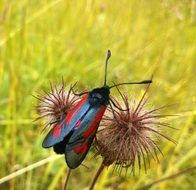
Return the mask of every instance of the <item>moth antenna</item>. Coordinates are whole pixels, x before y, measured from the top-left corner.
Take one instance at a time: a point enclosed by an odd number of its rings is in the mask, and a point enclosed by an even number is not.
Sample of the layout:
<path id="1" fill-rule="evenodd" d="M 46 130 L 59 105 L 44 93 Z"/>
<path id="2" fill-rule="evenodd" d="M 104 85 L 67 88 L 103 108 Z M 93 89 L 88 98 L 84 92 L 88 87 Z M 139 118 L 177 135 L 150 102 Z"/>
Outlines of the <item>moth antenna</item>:
<path id="1" fill-rule="evenodd" d="M 111 56 L 111 52 L 112 51 L 108 50 L 106 59 L 105 64 L 105 71 L 104 82 L 104 86 L 106 86 L 107 78 L 107 69 L 108 61 Z"/>
<path id="2" fill-rule="evenodd" d="M 111 88 L 123 85 L 137 84 L 147 84 L 152 83 L 152 80 L 143 80 L 145 81 L 135 82 L 128 82 L 116 84 L 109 87 L 110 90 Z"/>

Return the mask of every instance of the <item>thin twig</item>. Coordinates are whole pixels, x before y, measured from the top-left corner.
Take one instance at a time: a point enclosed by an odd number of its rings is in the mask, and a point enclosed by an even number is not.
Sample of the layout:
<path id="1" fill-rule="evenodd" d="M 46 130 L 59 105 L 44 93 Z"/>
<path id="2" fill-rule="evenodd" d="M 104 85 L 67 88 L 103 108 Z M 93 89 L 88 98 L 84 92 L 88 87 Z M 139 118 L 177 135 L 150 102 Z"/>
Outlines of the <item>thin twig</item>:
<path id="1" fill-rule="evenodd" d="M 34 169 L 48 163 L 53 161 L 62 157 L 63 156 L 52 155 L 54 156 L 51 156 L 42 160 L 39 161 L 33 164 L 29 165 L 28 166 L 23 168 L 8 175 L 0 179 L 0 184 L 1 184 L 14 178 L 25 173 Z"/>
<path id="2" fill-rule="evenodd" d="M 139 190 L 146 190 L 157 184 L 162 182 L 168 180 L 175 178 L 184 174 L 189 173 L 195 170 L 196 168 L 196 166 L 192 166 L 194 167 L 187 168 L 176 173 L 169 176 L 164 177 L 154 181 L 153 182 L 146 185 L 140 188 L 137 189 Z"/>
<path id="3" fill-rule="evenodd" d="M 104 162 L 102 162 L 93 180 L 89 189 L 89 190 L 93 190 L 96 183 L 98 179 L 98 178 L 102 172 L 105 167 L 106 166 L 102 163 Z"/>
<path id="4" fill-rule="evenodd" d="M 70 175 L 72 170 L 71 170 L 69 167 L 68 172 L 66 176 L 64 187 L 64 190 L 67 190 L 67 187 Z"/>

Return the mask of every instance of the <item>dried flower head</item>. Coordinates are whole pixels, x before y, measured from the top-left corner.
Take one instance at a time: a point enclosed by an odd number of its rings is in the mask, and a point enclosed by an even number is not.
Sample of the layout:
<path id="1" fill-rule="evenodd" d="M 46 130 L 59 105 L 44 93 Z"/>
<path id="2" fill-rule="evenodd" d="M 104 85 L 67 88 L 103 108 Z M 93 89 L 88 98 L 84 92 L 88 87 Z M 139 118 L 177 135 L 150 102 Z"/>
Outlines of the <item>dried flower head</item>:
<path id="1" fill-rule="evenodd" d="M 133 174 L 136 164 L 137 160 L 139 171 L 143 162 L 145 172 L 147 168 L 147 162 L 149 166 L 150 164 L 149 156 L 151 155 L 154 159 L 154 160 L 159 161 L 158 154 L 157 155 L 158 150 L 162 155 L 162 153 L 157 144 L 156 137 L 162 137 L 170 141 L 174 142 L 173 140 L 164 134 L 160 130 L 160 126 L 165 126 L 170 127 L 170 125 L 166 123 L 160 121 L 160 119 L 165 117 L 169 115 L 162 115 L 158 114 L 159 110 L 167 106 L 165 106 L 147 111 L 145 109 L 148 98 L 145 98 L 147 91 L 148 87 L 140 100 L 137 106 L 131 105 L 126 95 L 124 95 L 119 91 L 122 97 L 123 101 L 125 105 L 125 111 L 121 110 L 123 109 L 121 105 L 118 101 L 114 100 L 117 106 L 122 109 L 112 108 L 108 108 L 108 113 L 103 119 L 102 125 L 97 135 L 97 137 L 94 143 L 97 151 L 96 155 L 101 155 L 103 158 L 103 163 L 106 167 L 112 164 L 115 164 L 115 169 L 120 171 L 124 168 L 128 168 L 131 167 Z"/>
<path id="2" fill-rule="evenodd" d="M 50 91 L 44 91 L 44 92 L 37 95 L 36 97 L 39 101 L 38 107 L 37 105 L 36 108 L 40 116 L 36 119 L 45 119 L 45 125 L 44 129 L 48 126 L 53 124 L 63 119 L 71 109 L 75 106 L 79 99 L 79 97 L 74 95 L 72 92 L 73 86 L 67 91 L 65 88 L 65 84 L 63 79 L 62 78 L 62 83 L 59 85 L 52 85 L 50 82 Z"/>

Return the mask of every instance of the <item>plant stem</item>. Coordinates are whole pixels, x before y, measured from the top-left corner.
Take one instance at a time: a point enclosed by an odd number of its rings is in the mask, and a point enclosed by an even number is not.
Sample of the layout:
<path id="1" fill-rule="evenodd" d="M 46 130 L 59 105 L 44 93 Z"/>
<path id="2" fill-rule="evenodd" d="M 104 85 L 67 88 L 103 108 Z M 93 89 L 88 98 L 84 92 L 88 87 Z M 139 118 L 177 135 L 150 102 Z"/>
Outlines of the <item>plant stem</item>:
<path id="1" fill-rule="evenodd" d="M 153 186 L 164 181 L 172 179 L 185 174 L 187 173 L 194 172 L 192 171 L 196 170 L 196 166 L 192 166 L 194 167 L 187 168 L 176 173 L 169 176 L 164 177 L 154 181 L 153 182 L 146 185 L 138 189 L 141 190 L 145 190 L 149 189 Z"/>
<path id="2" fill-rule="evenodd" d="M 8 181 L 17 177 L 18 176 L 28 172 L 32 171 L 32 170 L 42 166 L 46 164 L 54 161 L 62 157 L 63 156 L 56 155 L 52 155 L 54 156 L 51 156 L 42 160 L 39 161 L 35 163 L 31 164 L 26 167 L 20 169 L 4 177 L 0 178 L 0 184 L 4 183 Z"/>
<path id="3" fill-rule="evenodd" d="M 68 172 L 66 176 L 64 187 L 64 190 L 67 190 L 67 187 L 70 175 L 72 170 L 71 170 L 69 167 Z"/>
<path id="4" fill-rule="evenodd" d="M 106 166 L 102 163 L 104 162 L 102 162 L 98 170 L 97 171 L 97 172 L 93 180 L 89 189 L 89 190 L 93 190 L 96 183 L 98 179 L 98 178 L 102 172 L 105 167 Z"/>

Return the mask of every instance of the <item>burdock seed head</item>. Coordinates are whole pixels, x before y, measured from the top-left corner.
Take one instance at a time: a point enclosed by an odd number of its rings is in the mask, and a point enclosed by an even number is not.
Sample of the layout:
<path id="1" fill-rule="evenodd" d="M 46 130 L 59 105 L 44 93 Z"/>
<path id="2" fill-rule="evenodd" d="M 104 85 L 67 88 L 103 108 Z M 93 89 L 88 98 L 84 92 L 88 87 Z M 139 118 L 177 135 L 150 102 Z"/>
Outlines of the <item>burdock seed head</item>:
<path id="1" fill-rule="evenodd" d="M 62 120 L 73 107 L 75 106 L 79 99 L 79 97 L 74 95 L 72 92 L 73 86 L 68 90 L 65 89 L 65 84 L 63 78 L 62 81 L 60 85 L 54 85 L 50 83 L 50 89 L 49 91 L 45 91 L 41 93 L 39 93 L 36 97 L 39 101 L 38 106 L 36 106 L 36 110 L 38 111 L 39 117 L 36 119 L 42 119 L 45 121 L 45 125 L 44 129 L 48 126 L 50 126 L 55 123 Z"/>
<path id="2" fill-rule="evenodd" d="M 94 144 L 97 151 L 96 155 L 101 155 L 103 159 L 103 163 L 106 167 L 112 164 L 115 164 L 115 169 L 119 169 L 120 172 L 123 168 L 127 168 L 131 167 L 133 174 L 137 162 L 139 170 L 141 169 L 141 165 L 143 165 L 146 172 L 147 166 L 147 162 L 149 166 L 150 164 L 149 156 L 151 155 L 154 159 L 154 160 L 159 161 L 158 152 L 162 153 L 158 146 L 157 137 L 162 137 L 170 141 L 174 142 L 173 140 L 161 132 L 160 127 L 163 126 L 171 127 L 166 123 L 159 121 L 168 115 L 162 115 L 158 114 L 159 110 L 164 108 L 165 106 L 154 109 L 148 111 L 145 109 L 148 98 L 145 98 L 147 92 L 147 88 L 140 101 L 136 106 L 130 104 L 127 96 L 122 94 L 119 90 L 122 97 L 125 108 L 122 108 L 122 104 L 115 100 L 116 105 L 122 109 L 112 108 L 108 108 L 108 113 L 104 118 Z M 126 111 L 120 110 L 125 109 Z"/>

